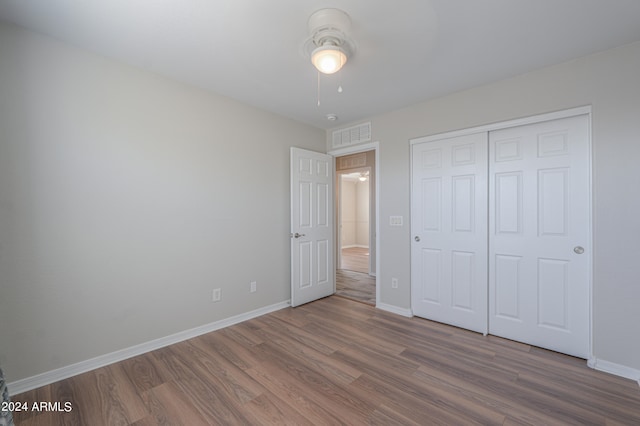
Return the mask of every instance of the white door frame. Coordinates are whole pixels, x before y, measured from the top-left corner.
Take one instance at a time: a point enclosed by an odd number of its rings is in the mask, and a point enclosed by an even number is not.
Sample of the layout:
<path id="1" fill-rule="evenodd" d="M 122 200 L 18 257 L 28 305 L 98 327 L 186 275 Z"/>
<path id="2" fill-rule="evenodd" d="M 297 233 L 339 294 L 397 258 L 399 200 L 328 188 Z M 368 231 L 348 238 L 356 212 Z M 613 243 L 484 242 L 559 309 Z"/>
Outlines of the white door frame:
<path id="1" fill-rule="evenodd" d="M 489 132 L 508 128 L 554 120 L 582 115 L 588 115 L 590 119 L 590 130 L 591 128 L 591 116 L 592 106 L 584 106 L 565 110 L 542 114 L 500 122 L 469 128 L 426 136 L 409 139 L 410 145 L 418 143 L 433 141 L 465 135 L 484 132 Z M 589 143 L 591 148 L 591 137 Z M 589 165 L 591 169 L 591 161 Z"/>
<path id="2" fill-rule="evenodd" d="M 381 277 L 380 268 L 380 248 L 379 237 L 380 233 L 379 198 L 380 179 L 379 166 L 379 142 L 376 141 L 329 151 L 328 154 L 334 157 L 334 171 L 335 169 L 335 158 L 342 156 L 370 151 L 374 151 L 375 153 L 374 173 L 375 177 L 374 187 L 375 197 L 375 228 L 374 232 L 375 248 L 375 266 L 376 288 L 376 307 L 380 307 L 380 287 L 378 278 Z M 338 218 L 335 218 L 334 223 L 337 223 Z"/>
<path id="3" fill-rule="evenodd" d="M 587 115 L 589 122 L 589 138 L 588 142 L 590 155 L 588 167 L 589 171 L 589 234 L 588 238 L 590 247 L 592 248 L 588 254 L 588 273 L 589 277 L 588 281 L 589 301 L 589 357 L 586 362 L 590 366 L 594 365 L 595 359 L 593 355 L 593 253 L 596 251 L 593 243 L 593 169 L 592 164 L 593 158 L 592 154 L 593 150 L 591 133 L 592 125 L 592 107 L 589 105 L 579 107 L 500 122 L 464 129 L 427 136 L 410 139 L 410 145 L 477 133 L 483 132 L 487 132 L 525 125 L 582 115 Z"/>

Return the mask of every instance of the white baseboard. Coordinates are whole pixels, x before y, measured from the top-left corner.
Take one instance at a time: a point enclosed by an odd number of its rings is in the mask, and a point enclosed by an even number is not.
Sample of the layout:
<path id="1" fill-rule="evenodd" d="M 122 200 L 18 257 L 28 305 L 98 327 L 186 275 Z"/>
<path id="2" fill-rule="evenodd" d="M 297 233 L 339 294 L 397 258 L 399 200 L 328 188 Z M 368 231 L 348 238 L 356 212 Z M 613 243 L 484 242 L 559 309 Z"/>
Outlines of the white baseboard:
<path id="1" fill-rule="evenodd" d="M 406 317 L 413 317 L 413 313 L 412 313 L 411 309 L 402 308 L 392 305 L 390 305 L 382 303 L 377 303 L 376 308 L 393 313 L 399 315 Z"/>
<path id="2" fill-rule="evenodd" d="M 89 371 L 158 349 L 214 331 L 291 306 L 289 301 L 285 301 L 208 324 L 180 332 L 161 338 L 103 355 L 23 379 L 7 384 L 10 395 L 15 395 L 43 386 Z"/>
<path id="3" fill-rule="evenodd" d="M 15 395 L 111 364 L 158 349 L 214 331 L 291 306 L 289 300 L 268 306 L 174 334 L 97 357 L 6 384 L 11 395 Z M 590 358 L 587 363 L 589 367 L 600 371 L 634 380 L 640 385 L 640 371 L 632 368 L 595 358 Z M 375 308 L 406 317 L 414 317 L 411 309 L 401 308 L 393 305 L 378 303 Z"/>
<path id="4" fill-rule="evenodd" d="M 587 361 L 587 365 L 592 368 L 600 371 L 637 381 L 640 387 L 640 370 L 635 369 L 625 366 L 607 361 L 601 360 L 596 358 L 592 358 Z"/>
<path id="5" fill-rule="evenodd" d="M 369 249 L 369 247 L 368 245 L 364 245 L 353 244 L 349 245 L 342 245 L 341 247 L 342 249 L 353 248 L 362 248 Z"/>

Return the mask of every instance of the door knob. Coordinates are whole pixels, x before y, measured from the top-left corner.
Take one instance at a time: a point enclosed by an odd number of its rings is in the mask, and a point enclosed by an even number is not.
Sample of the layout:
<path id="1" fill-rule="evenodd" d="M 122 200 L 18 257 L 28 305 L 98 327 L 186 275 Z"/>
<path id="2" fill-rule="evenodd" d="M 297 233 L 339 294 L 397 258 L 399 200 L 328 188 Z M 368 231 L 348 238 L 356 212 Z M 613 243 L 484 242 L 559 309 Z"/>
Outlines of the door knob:
<path id="1" fill-rule="evenodd" d="M 573 251 L 577 254 L 583 254 L 584 252 L 584 248 L 580 246 L 575 246 L 577 247 L 574 247 Z"/>
<path id="2" fill-rule="evenodd" d="M 420 241 L 420 237 L 419 236 L 415 236 L 414 239 L 417 243 L 418 242 Z"/>
<path id="3" fill-rule="evenodd" d="M 297 238 L 303 237 L 306 235 L 304 234 L 300 234 L 296 232 L 296 233 L 291 235 L 292 237 Z"/>

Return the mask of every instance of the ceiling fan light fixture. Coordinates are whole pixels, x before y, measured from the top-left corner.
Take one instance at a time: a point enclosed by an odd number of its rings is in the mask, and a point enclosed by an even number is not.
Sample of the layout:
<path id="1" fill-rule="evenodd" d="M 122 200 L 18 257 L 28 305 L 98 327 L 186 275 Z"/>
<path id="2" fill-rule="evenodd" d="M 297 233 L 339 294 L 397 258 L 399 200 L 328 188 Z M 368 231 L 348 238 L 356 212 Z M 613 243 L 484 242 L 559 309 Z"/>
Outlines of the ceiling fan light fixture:
<path id="1" fill-rule="evenodd" d="M 308 23 L 309 37 L 305 43 L 304 48 L 313 65 L 316 67 L 319 72 L 326 74 L 332 74 L 340 70 L 355 50 L 355 44 L 349 36 L 351 25 L 350 17 L 344 12 L 338 9 L 333 9 L 332 8 L 319 10 L 313 13 L 309 19 Z"/>
<path id="2" fill-rule="evenodd" d="M 324 45 L 317 48 L 312 52 L 311 61 L 316 68 L 321 72 L 325 74 L 332 74 L 340 70 L 347 61 L 347 56 L 343 50 L 339 47 L 334 45 Z"/>

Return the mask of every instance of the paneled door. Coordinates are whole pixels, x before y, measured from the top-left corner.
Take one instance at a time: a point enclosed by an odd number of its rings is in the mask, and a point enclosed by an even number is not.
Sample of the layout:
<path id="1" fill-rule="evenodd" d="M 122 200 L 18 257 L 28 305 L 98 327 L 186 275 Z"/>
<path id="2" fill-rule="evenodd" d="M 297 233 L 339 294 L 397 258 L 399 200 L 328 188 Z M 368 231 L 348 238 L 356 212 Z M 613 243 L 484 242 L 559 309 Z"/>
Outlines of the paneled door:
<path id="1" fill-rule="evenodd" d="M 412 144 L 412 187 L 411 228 L 412 232 L 411 265 L 411 294 L 412 310 L 415 315 L 487 334 L 487 132 L 428 142 Z"/>
<path id="2" fill-rule="evenodd" d="M 297 306 L 333 294 L 335 290 L 333 207 L 333 157 L 328 155 L 292 147 L 290 163 L 291 172 L 290 176 L 291 190 L 291 306 Z"/>
<path id="3" fill-rule="evenodd" d="M 590 219 L 589 124 L 587 115 L 578 116 L 489 132 L 490 195 L 489 200 L 489 269 L 490 333 L 496 335 L 584 358 L 589 357 L 590 307 Z"/>

